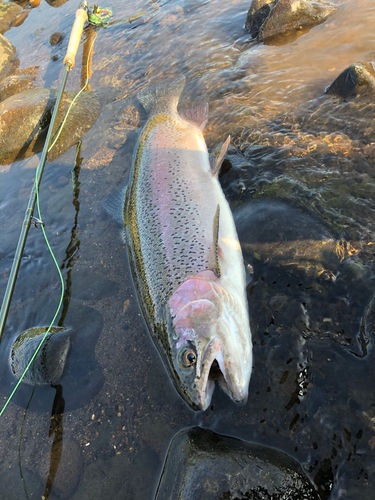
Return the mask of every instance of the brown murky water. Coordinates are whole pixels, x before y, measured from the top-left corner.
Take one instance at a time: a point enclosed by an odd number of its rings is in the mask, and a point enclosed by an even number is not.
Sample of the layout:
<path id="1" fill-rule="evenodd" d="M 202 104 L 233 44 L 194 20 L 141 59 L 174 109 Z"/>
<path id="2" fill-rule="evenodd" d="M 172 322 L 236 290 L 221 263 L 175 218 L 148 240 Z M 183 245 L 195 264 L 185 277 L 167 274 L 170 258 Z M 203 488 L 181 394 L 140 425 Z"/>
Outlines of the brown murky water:
<path id="1" fill-rule="evenodd" d="M 100 31 L 95 42 L 90 86 L 105 94 L 115 87 L 121 98 L 103 107 L 98 121 L 83 138 L 78 167 L 72 172 L 76 155 L 75 146 L 46 167 L 41 188 L 41 207 L 48 234 L 70 290 L 70 304 L 64 324 L 74 326 L 78 332 L 61 386 L 34 392 L 24 388 L 0 419 L 0 498 L 12 499 L 48 497 L 52 499 L 152 499 L 170 439 L 182 428 L 194 425 L 280 448 L 297 459 L 319 489 L 323 499 L 374 499 L 375 441 L 374 361 L 371 314 L 365 341 L 359 326 L 375 287 L 372 251 L 348 255 L 341 261 L 321 264 L 330 272 L 321 274 L 310 264 L 284 265 L 262 256 L 262 243 L 283 240 L 317 241 L 329 234 L 364 247 L 375 239 L 375 153 L 372 103 L 344 103 L 322 96 L 327 85 L 350 63 L 375 60 L 375 6 L 373 0 L 334 0 L 339 9 L 330 19 L 285 45 L 257 45 L 243 28 L 250 1 L 193 0 L 179 1 L 113 0 L 109 6 L 115 12 L 109 27 Z M 205 135 L 209 149 L 215 149 L 230 133 L 236 148 L 244 153 L 242 164 L 226 162 L 221 181 L 237 221 L 245 257 L 254 267 L 253 280 L 248 289 L 255 358 L 248 404 L 240 408 L 216 391 L 212 407 L 203 414 L 192 413 L 175 393 L 141 318 L 129 272 L 125 250 L 116 223 L 105 214 L 101 202 L 115 186 L 126 184 L 137 135 L 147 116 L 134 97 L 139 89 L 182 74 L 188 78 L 180 108 L 209 102 L 210 115 Z M 11 342 L 24 329 L 49 324 L 59 299 L 59 280 L 39 230 L 30 231 L 0 355 L 3 367 L 1 397 L 6 397 L 13 382 L 6 367 Z M 16 48 L 21 67 L 40 65 L 36 86 L 58 88 L 62 75 L 62 61 L 68 40 L 52 48 L 47 41 L 54 31 L 70 31 L 77 4 L 71 1 L 55 9 L 42 0 L 22 25 L 5 33 Z M 0 168 L 0 291 L 3 295 L 38 160 L 34 157 Z M 285 212 L 276 230 L 271 223 L 257 240 L 254 207 L 276 203 L 269 217 Z M 302 216 L 288 234 L 289 207 L 318 221 L 306 226 Z M 80 88 L 82 47 L 66 89 Z M 146 13 L 131 25 L 124 19 L 142 11 Z M 257 243 L 256 257 L 245 249 Z"/>

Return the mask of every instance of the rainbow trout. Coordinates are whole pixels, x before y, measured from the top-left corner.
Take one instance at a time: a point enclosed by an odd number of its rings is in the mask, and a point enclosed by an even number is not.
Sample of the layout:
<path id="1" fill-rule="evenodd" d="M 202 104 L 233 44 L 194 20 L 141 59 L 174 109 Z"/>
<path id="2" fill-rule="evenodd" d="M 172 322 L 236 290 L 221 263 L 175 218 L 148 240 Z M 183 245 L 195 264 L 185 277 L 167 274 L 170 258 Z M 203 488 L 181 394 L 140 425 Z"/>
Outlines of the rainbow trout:
<path id="1" fill-rule="evenodd" d="M 188 405 L 195 410 L 206 410 L 210 404 L 216 381 L 236 403 L 246 403 L 252 366 L 252 347 L 245 287 L 245 273 L 242 255 L 231 211 L 223 193 L 217 177 L 229 143 L 229 138 L 214 159 L 209 157 L 202 131 L 207 120 L 207 105 L 179 114 L 176 108 L 186 79 L 180 78 L 171 83 L 142 91 L 136 95 L 150 116 L 140 135 L 135 149 L 129 185 L 123 192 L 121 209 L 123 214 L 124 232 L 132 274 L 140 305 L 149 330 L 176 389 Z M 106 207 L 109 212 L 119 212 L 119 203 L 112 197 Z"/>

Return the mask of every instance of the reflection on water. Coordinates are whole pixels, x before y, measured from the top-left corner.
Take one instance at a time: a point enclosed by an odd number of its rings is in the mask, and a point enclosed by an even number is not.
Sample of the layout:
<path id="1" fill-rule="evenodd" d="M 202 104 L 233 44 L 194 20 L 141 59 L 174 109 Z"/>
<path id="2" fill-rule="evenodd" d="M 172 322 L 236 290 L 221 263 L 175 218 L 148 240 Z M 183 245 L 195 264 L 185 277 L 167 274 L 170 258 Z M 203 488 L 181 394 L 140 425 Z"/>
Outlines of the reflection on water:
<path id="1" fill-rule="evenodd" d="M 53 410 L 54 428 L 50 415 L 58 388 L 36 388 L 23 424 L 24 410 L 32 394 L 24 386 L 0 421 L 0 497 L 26 499 L 18 463 L 19 459 L 28 495 L 62 499 L 125 498 L 152 499 L 169 441 L 178 430 L 194 425 L 280 448 L 297 459 L 318 487 L 323 499 L 372 499 L 374 486 L 375 409 L 372 396 L 374 369 L 372 294 L 374 290 L 373 251 L 360 252 L 333 263 L 335 279 L 262 258 L 245 249 L 244 258 L 255 267 L 253 280 L 247 288 L 254 341 L 254 366 L 247 406 L 237 407 L 216 390 L 211 409 L 202 414 L 193 414 L 175 393 L 141 318 L 118 228 L 100 206 L 112 188 L 126 183 L 138 131 L 147 117 L 134 95 L 143 87 L 183 74 L 188 78 L 180 108 L 209 102 L 210 114 L 205 136 L 209 149 L 215 148 L 231 133 L 235 147 L 243 153 L 241 161 L 227 161 L 220 181 L 233 210 L 245 215 L 239 233 L 241 242 L 255 243 L 251 204 L 277 200 L 318 222 L 295 240 L 294 258 L 300 241 L 324 240 L 329 235 L 363 247 L 374 240 L 375 206 L 373 108 L 372 102 L 342 101 L 333 96 L 323 96 L 324 90 L 350 63 L 375 60 L 375 6 L 372 0 L 334 0 L 339 9 L 331 18 L 286 45 L 256 45 L 243 27 L 250 0 L 157 1 L 113 0 L 109 6 L 115 13 L 112 24 L 98 35 L 95 45 L 90 86 L 104 96 L 115 86 L 121 98 L 103 107 L 98 121 L 84 137 L 72 189 L 71 172 L 76 156 L 75 146 L 46 167 L 41 187 L 41 210 L 51 243 L 67 284 L 62 323 L 76 332 L 61 382 L 65 411 Z M 59 299 L 59 281 L 39 230 L 31 228 L 0 353 L 1 360 L 6 360 L 12 343 L 23 330 L 49 323 Z M 76 7 L 69 1 L 54 9 L 44 2 L 21 25 L 6 34 L 16 48 L 21 67 L 40 65 L 36 83 L 39 88 L 59 86 L 68 36 L 55 48 L 47 42 L 54 31 L 70 31 Z M 4 291 L 38 159 L 33 158 L 0 168 L 0 293 Z M 68 91 L 81 87 L 80 54 L 68 80 Z M 6 397 L 15 379 L 3 367 L 1 397 Z M 291 241 L 288 218 L 279 226 L 280 241 Z M 132 24 L 123 20 L 143 10 L 146 14 Z M 273 228 L 262 243 L 275 243 Z M 321 260 L 326 267 L 330 257 L 325 254 Z"/>

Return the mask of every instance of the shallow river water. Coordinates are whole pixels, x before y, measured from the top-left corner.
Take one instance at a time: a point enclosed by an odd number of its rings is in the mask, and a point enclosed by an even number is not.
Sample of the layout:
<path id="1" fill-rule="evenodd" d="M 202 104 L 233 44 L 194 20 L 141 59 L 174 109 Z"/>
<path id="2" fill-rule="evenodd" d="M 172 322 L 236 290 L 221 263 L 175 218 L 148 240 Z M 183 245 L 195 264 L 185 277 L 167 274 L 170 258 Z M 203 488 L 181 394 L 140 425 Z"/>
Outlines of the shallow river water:
<path id="1" fill-rule="evenodd" d="M 87 500 L 110 498 L 148 500 L 153 497 L 171 438 L 181 429 L 197 425 L 246 440 L 277 447 L 297 459 L 324 499 L 373 500 L 375 488 L 375 358 L 372 296 L 375 289 L 372 243 L 375 239 L 375 132 L 372 101 L 344 101 L 323 95 L 326 87 L 351 63 L 375 60 L 375 5 L 373 0 L 334 0 L 338 11 L 322 24 L 281 45 L 256 44 L 243 28 L 250 0 L 188 0 L 184 1 L 110 0 L 114 15 L 108 28 L 100 30 L 95 42 L 90 87 L 104 95 L 116 91 L 118 98 L 103 107 L 98 121 L 83 137 L 78 156 L 76 145 L 46 166 L 40 191 L 43 220 L 68 290 L 61 322 L 76 334 L 60 386 L 46 388 L 22 386 L 0 419 L 0 499 L 41 498 Z M 113 188 L 127 183 L 134 145 L 147 116 L 135 96 L 143 87 L 172 79 L 182 73 L 188 79 L 179 108 L 209 102 L 209 120 L 204 133 L 210 152 L 232 135 L 232 146 L 219 177 L 236 221 L 245 260 L 254 269 L 247 289 L 254 346 L 254 365 L 247 405 L 238 407 L 216 388 L 210 410 L 194 414 L 176 394 L 143 322 L 130 275 L 126 252 L 117 226 L 100 205 Z M 8 396 L 14 383 L 8 364 L 9 348 L 19 333 L 34 326 L 48 326 L 60 298 L 59 279 L 40 230 L 30 229 L 1 349 L 1 402 Z M 52 47 L 47 40 L 56 31 L 70 32 L 78 3 L 71 0 L 55 9 L 43 0 L 22 25 L 4 33 L 16 48 L 20 68 L 38 65 L 37 88 L 59 88 L 68 35 L 61 45 Z M 38 160 L 37 156 L 0 168 L 0 297 L 4 293 Z M 313 248 L 326 238 L 348 241 L 351 246 L 342 260 L 332 251 L 324 252 L 318 263 Z M 67 84 L 67 90 L 80 89 L 82 45 Z M 275 241 L 292 253 L 288 259 L 275 254 Z M 143 15 L 131 24 L 126 19 L 143 11 Z"/>

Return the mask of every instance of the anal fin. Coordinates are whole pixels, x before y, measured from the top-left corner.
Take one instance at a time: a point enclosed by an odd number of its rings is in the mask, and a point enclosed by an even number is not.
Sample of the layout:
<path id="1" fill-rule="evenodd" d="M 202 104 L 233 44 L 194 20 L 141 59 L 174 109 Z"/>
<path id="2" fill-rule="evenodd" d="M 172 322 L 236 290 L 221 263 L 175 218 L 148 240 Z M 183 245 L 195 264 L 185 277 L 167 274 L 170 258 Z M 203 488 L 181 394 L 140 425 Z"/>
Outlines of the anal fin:
<path id="1" fill-rule="evenodd" d="M 210 162 L 212 174 L 214 177 L 218 175 L 219 171 L 224 159 L 228 149 L 230 142 L 230 137 L 229 135 L 227 139 L 224 143 L 219 151 L 210 156 Z"/>

